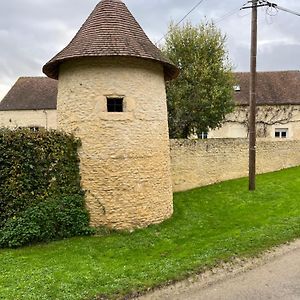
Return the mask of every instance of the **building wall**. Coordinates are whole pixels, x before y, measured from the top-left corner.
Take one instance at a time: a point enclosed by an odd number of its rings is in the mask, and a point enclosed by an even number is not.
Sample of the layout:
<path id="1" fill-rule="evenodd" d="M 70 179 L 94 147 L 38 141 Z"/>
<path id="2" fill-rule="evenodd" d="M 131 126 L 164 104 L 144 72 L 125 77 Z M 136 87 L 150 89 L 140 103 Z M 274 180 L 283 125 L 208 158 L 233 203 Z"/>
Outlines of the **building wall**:
<path id="1" fill-rule="evenodd" d="M 300 139 L 300 105 L 281 105 L 279 106 L 257 106 L 257 137 L 274 138 L 275 136 L 275 129 L 279 128 L 288 130 L 288 139 Z M 241 106 L 243 107 L 236 107 L 235 111 L 227 116 L 225 122 L 221 128 L 210 131 L 207 138 L 246 138 L 248 135 L 248 128 L 249 108 Z"/>
<path id="2" fill-rule="evenodd" d="M 173 191 L 180 191 L 211 184 L 222 181 L 237 178 L 248 176 L 248 139 L 209 139 L 205 140 L 171 140 L 171 159 Z M 300 165 L 300 140 L 280 140 L 258 139 L 257 144 L 257 172 L 262 173 L 269 172 Z"/>
<path id="3" fill-rule="evenodd" d="M 152 223 L 157 223 L 171 216 L 173 211 L 170 166 L 170 154 L 168 134 L 165 86 L 162 64 L 148 60 L 130 58 L 92 59 L 86 59 L 67 62 L 62 65 L 60 70 L 58 92 L 58 128 L 66 130 L 81 138 L 82 146 L 80 153 L 81 163 L 81 172 L 83 188 L 87 191 L 86 200 L 91 217 L 91 226 L 106 225 L 113 228 L 124 229 L 147 226 Z M 124 96 L 124 112 L 107 112 L 106 96 Z"/>
<path id="4" fill-rule="evenodd" d="M 56 110 L 20 110 L 16 111 L 0 111 L 0 127 L 14 128 L 21 127 L 41 127 L 49 129 L 56 129 L 57 126 L 56 121 L 57 123 L 56 117 L 57 115 Z"/>

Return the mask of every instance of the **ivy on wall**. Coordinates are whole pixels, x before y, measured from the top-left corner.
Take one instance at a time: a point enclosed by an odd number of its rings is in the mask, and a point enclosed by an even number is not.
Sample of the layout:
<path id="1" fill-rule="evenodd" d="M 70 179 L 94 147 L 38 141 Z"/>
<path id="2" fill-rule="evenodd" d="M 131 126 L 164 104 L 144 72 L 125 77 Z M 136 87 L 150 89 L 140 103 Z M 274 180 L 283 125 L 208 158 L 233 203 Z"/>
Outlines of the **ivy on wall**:
<path id="1" fill-rule="evenodd" d="M 0 246 L 5 247 L 9 246 L 13 247 L 34 242 L 90 233 L 88 226 L 89 219 L 88 214 L 84 206 L 84 194 L 80 185 L 79 159 L 77 151 L 81 142 L 72 135 L 56 131 L 45 131 L 33 132 L 27 129 L 10 130 L 6 129 L 0 129 Z"/>

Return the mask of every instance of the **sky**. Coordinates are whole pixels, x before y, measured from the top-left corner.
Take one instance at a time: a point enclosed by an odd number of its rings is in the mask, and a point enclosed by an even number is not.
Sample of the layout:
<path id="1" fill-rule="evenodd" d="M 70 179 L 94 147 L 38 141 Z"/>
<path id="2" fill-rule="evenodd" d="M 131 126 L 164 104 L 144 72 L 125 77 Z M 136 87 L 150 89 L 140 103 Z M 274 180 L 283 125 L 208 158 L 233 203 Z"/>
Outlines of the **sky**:
<path id="1" fill-rule="evenodd" d="M 0 97 L 1 100 L 17 79 L 21 76 L 42 76 L 42 66 L 67 45 L 99 1 L 100 0 L 2 0 L 0 4 Z M 300 70 L 300 17 L 284 12 L 275 10 L 266 12 L 266 8 L 259 8 L 258 35 L 258 52 L 257 71 L 294 70 Z M 196 25 L 203 21 L 212 19 L 227 38 L 226 46 L 235 71 L 249 71 L 250 35 L 251 11 L 247 10 L 239 10 L 247 0 L 204 0 L 186 19 Z M 153 43 L 158 41 L 168 32 L 168 26 L 171 21 L 178 23 L 200 0 L 123 0 Z M 300 0 L 269 0 L 278 5 L 300 13 Z"/>

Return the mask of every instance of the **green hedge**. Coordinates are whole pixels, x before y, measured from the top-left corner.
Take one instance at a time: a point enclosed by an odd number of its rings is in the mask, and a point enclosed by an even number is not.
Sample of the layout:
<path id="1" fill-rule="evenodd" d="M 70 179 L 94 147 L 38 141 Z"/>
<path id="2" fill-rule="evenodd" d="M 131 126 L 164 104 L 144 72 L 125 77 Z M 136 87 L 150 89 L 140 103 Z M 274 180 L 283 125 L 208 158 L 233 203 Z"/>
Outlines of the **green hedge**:
<path id="1" fill-rule="evenodd" d="M 0 235 L 0 243 L 1 247 L 16 247 L 37 242 L 46 241 L 75 236 L 80 235 L 90 235 L 93 231 L 87 226 L 89 219 L 88 214 L 84 207 L 83 197 L 79 195 L 73 196 L 66 196 L 55 198 L 50 198 L 45 201 L 43 201 L 32 207 L 30 207 L 12 218 L 10 218 L 2 228 Z"/>
<path id="2" fill-rule="evenodd" d="M 84 206 L 84 194 L 80 185 L 79 160 L 77 150 L 80 145 L 80 141 L 71 135 L 55 131 L 45 131 L 33 132 L 27 129 L 10 130 L 6 129 L 0 129 L 0 246 L 18 246 L 32 242 L 67 237 L 88 232 L 88 216 Z M 76 222 L 78 217 L 81 221 L 75 227 L 71 224 Z M 8 243 L 9 237 L 13 237 L 16 242 Z M 43 228 L 41 220 L 46 222 Z M 59 213 L 65 214 L 60 219 Z M 73 214 L 68 219 L 67 214 Z"/>

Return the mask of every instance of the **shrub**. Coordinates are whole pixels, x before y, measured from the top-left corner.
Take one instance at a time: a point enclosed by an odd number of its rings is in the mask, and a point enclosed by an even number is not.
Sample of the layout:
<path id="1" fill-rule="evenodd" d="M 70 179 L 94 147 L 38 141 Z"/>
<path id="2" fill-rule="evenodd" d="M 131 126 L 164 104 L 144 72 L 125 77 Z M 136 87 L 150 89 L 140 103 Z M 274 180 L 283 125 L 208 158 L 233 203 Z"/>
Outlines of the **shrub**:
<path id="1" fill-rule="evenodd" d="M 70 195 L 83 193 L 80 186 L 79 161 L 77 150 L 81 142 L 73 136 L 64 133 L 53 131 L 49 132 L 45 131 L 33 132 L 27 129 L 10 130 L 2 129 L 0 131 L 0 229 L 8 219 L 49 197 L 59 195 Z"/>
<path id="2" fill-rule="evenodd" d="M 27 129 L 10 130 L 6 129 L 0 129 L 0 246 L 10 246 L 14 247 L 38 241 L 46 241 L 90 232 L 88 228 L 88 215 L 84 207 L 84 194 L 80 185 L 79 159 L 77 151 L 81 142 L 72 135 L 56 131 L 45 131 L 33 132 Z"/>
<path id="3" fill-rule="evenodd" d="M 0 232 L 0 247 L 16 247 L 37 242 L 46 241 L 81 235 L 87 235 L 93 233 L 92 229 L 88 227 L 89 217 L 84 205 L 84 198 L 80 195 L 73 196 L 66 196 L 59 198 L 51 198 L 41 202 L 34 206 L 29 208 L 8 220 Z"/>

